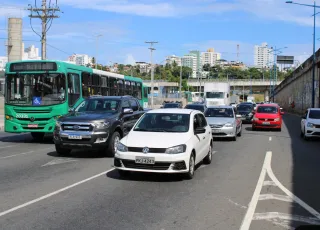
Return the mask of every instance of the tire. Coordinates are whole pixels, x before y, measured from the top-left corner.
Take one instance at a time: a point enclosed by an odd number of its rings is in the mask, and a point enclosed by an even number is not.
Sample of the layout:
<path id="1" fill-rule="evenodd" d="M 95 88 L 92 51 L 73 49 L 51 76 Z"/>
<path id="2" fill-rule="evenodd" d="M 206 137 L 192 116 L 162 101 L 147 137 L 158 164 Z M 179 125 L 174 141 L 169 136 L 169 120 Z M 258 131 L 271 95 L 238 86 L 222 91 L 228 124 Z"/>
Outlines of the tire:
<path id="1" fill-rule="evenodd" d="M 121 134 L 120 136 L 119 132 L 116 131 L 113 133 L 107 148 L 106 151 L 106 155 L 109 157 L 114 157 L 114 156 L 116 152 L 116 146 L 120 140 L 121 138 Z"/>
<path id="2" fill-rule="evenodd" d="M 130 172 L 129 171 L 121 170 L 118 169 L 118 173 L 120 177 L 124 178 L 128 176 L 129 176 Z"/>
<path id="3" fill-rule="evenodd" d="M 252 126 L 252 131 L 256 131 L 256 128 Z"/>
<path id="4" fill-rule="evenodd" d="M 237 139 L 237 135 L 236 133 L 234 137 L 232 137 L 232 141 L 236 141 Z"/>
<path id="5" fill-rule="evenodd" d="M 304 136 L 303 132 L 302 131 L 301 129 L 300 136 L 302 139 Z"/>
<path id="6" fill-rule="evenodd" d="M 238 137 L 241 137 L 242 135 L 242 124 L 241 126 L 239 134 L 238 132 Z"/>
<path id="7" fill-rule="evenodd" d="M 59 145 L 55 144 L 55 148 L 57 153 L 60 155 L 70 155 L 70 154 L 72 150 L 71 149 L 67 149 L 63 148 Z"/>
<path id="8" fill-rule="evenodd" d="M 194 177 L 195 169 L 195 154 L 193 153 L 192 152 L 189 160 L 189 170 L 186 174 L 186 176 L 185 174 L 186 179 L 190 180 Z"/>
<path id="9" fill-rule="evenodd" d="M 45 133 L 35 132 L 31 132 L 31 136 L 32 136 L 34 140 L 38 141 L 42 141 L 45 135 Z"/>
<path id="10" fill-rule="evenodd" d="M 209 148 L 209 151 L 206 157 L 204 158 L 203 163 L 209 165 L 207 164 L 211 164 L 212 160 L 212 154 L 213 150 L 212 152 L 213 144 L 211 141 Z"/>
<path id="11" fill-rule="evenodd" d="M 306 141 L 310 140 L 309 139 L 305 134 L 305 131 L 304 129 L 303 139 Z"/>

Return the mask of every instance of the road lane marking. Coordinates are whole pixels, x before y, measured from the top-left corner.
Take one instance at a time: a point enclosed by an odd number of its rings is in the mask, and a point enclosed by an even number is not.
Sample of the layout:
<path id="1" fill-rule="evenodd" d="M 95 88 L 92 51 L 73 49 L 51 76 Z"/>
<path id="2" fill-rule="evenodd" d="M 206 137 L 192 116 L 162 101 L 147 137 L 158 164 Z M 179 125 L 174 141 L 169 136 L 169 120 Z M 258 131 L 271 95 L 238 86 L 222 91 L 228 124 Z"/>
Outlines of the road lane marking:
<path id="1" fill-rule="evenodd" d="M 13 146 L 15 145 L 10 145 L 8 146 L 1 146 L 0 149 L 5 148 L 15 147 Z"/>
<path id="2" fill-rule="evenodd" d="M 278 186 L 274 183 L 276 182 L 270 181 L 264 181 L 263 186 Z"/>
<path id="3" fill-rule="evenodd" d="M 311 217 L 307 217 L 296 215 L 289 214 L 276 212 L 268 212 L 266 213 L 256 213 L 253 218 L 255 220 L 278 220 L 278 222 L 282 220 L 293 222 L 293 221 L 298 222 L 302 222 L 314 225 L 318 225 L 320 224 L 320 220 L 317 218 Z"/>
<path id="4" fill-rule="evenodd" d="M 294 202 L 294 201 L 291 197 L 283 195 L 273 194 L 260 194 L 259 199 L 260 200 L 277 200 L 287 202 Z"/>
<path id="5" fill-rule="evenodd" d="M 71 158 L 57 158 L 59 159 L 55 159 L 41 166 L 42 167 L 47 166 L 60 164 L 72 162 L 78 161 L 79 160 L 75 160 Z"/>
<path id="6" fill-rule="evenodd" d="M 248 230 L 252 221 L 253 216 L 257 205 L 260 193 L 262 189 L 263 184 L 267 171 L 267 167 L 269 163 L 270 165 L 272 153 L 273 152 L 269 151 L 266 154 L 266 156 L 263 165 L 254 193 L 250 202 L 245 216 L 241 225 L 240 230 Z"/>
<path id="7" fill-rule="evenodd" d="M 279 224 L 278 220 L 274 220 L 275 218 L 280 219 L 284 222 L 288 219 L 288 214 L 280 215 L 274 215 L 274 213 L 261 213 L 256 216 L 255 211 L 259 198 L 265 199 L 267 198 L 271 198 L 279 200 L 281 199 L 287 201 L 290 199 L 292 202 L 296 202 L 311 214 L 317 218 L 314 218 L 290 215 L 293 219 L 298 217 L 301 219 L 298 221 L 309 223 L 310 220 L 317 220 L 320 224 L 320 214 L 314 209 L 292 193 L 285 187 L 279 181 L 274 174 L 272 170 L 271 165 L 272 152 L 268 151 L 265 158 L 264 162 L 258 182 L 252 198 L 250 202 L 245 216 L 241 225 L 240 230 L 249 230 L 252 220 L 258 220 L 260 216 L 265 216 L 265 219 Z M 262 186 L 267 184 L 273 184 L 268 181 L 264 181 L 267 174 L 271 180 L 276 186 L 284 192 L 287 196 L 280 195 L 266 194 L 260 195 Z"/>
<path id="8" fill-rule="evenodd" d="M 247 207 L 237 203 L 230 199 L 228 199 L 228 201 L 238 207 L 242 208 L 243 209 L 247 209 Z"/>
<path id="9" fill-rule="evenodd" d="M 83 180 L 75 183 L 68 186 L 55 191 L 40 197 L 22 204 L 0 213 L 0 217 L 1 217 L 10 213 L 18 210 L 22 208 L 26 207 L 30 205 L 38 202 L 42 200 L 46 199 L 50 197 L 58 194 L 62 192 L 70 189 L 86 182 L 94 179 L 101 176 L 106 174 L 116 169 L 113 168 L 108 170 Z"/>
<path id="10" fill-rule="evenodd" d="M 52 147 L 49 148 L 41 149 L 38 150 L 25 152 L 11 155 L 6 156 L 2 157 L 0 157 L 0 159 L 4 159 L 11 158 L 17 156 L 26 155 L 37 151 L 41 151 L 51 149 Z"/>
<path id="11" fill-rule="evenodd" d="M 272 141 L 272 137 L 269 137 L 269 141 Z"/>

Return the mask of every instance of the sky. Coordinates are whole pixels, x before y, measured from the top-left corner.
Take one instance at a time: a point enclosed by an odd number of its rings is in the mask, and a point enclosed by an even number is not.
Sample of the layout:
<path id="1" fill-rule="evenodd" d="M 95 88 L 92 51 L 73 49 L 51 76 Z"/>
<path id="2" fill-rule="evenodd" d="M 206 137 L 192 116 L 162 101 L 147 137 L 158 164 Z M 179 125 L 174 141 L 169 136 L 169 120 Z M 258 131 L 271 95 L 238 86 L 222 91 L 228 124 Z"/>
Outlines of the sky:
<path id="1" fill-rule="evenodd" d="M 312 54 L 313 30 L 313 7 L 308 7 L 285 3 L 285 0 L 89 0 L 57 0 L 62 13 L 57 13 L 60 17 L 54 20 L 48 32 L 47 47 L 48 59 L 66 60 L 72 54 L 86 54 L 97 57 L 98 63 L 109 65 L 113 63 L 133 64 L 136 60 L 150 62 L 150 51 L 144 41 L 158 41 L 154 46 L 154 62 L 163 63 L 167 55 L 182 56 L 192 50 L 205 51 L 209 48 L 214 48 L 216 52 L 220 52 L 224 60 L 237 60 L 237 47 L 239 43 L 239 60 L 249 65 L 253 65 L 253 58 L 254 46 L 266 42 L 273 47 L 279 48 L 286 47 L 281 55 L 294 55 L 296 60 L 302 62 Z M 26 47 L 32 44 L 40 48 L 40 37 L 33 32 L 31 28 L 27 10 L 28 4 L 35 5 L 35 0 L 3 0 L 0 9 L 0 56 L 6 55 L 5 41 L 7 37 L 7 25 L 8 17 L 23 17 L 23 39 Z M 39 33 L 41 28 L 39 19 L 32 19 L 31 23 L 35 31 Z M 320 38 L 320 15 L 316 21 L 316 38 Z M 301 0 L 296 3 L 313 4 L 311 0 Z M 320 41 L 316 41 L 316 48 L 320 48 Z M 41 4 L 41 0 L 36 0 L 38 8 Z M 51 0 L 51 4 L 57 4 L 55 0 Z M 102 35 L 98 40 L 96 35 Z M 320 4 L 320 0 L 316 3 Z"/>

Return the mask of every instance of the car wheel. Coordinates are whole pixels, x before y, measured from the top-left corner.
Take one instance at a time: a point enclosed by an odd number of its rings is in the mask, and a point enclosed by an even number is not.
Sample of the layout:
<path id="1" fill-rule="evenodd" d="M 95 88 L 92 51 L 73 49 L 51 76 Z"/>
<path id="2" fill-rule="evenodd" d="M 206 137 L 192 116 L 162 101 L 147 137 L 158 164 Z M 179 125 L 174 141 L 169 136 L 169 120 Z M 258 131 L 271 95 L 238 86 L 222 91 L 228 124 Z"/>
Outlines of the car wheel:
<path id="1" fill-rule="evenodd" d="M 304 140 L 308 141 L 309 139 L 305 134 L 305 129 L 304 132 L 303 136 Z"/>
<path id="2" fill-rule="evenodd" d="M 213 147 L 213 143 L 211 142 L 210 144 L 208 153 L 206 157 L 204 158 L 203 163 L 206 164 L 210 164 L 212 161 L 212 154 L 213 150 L 212 152 Z"/>
<path id="3" fill-rule="evenodd" d="M 110 157 L 114 157 L 115 154 L 117 150 L 117 146 L 120 141 L 121 136 L 120 135 L 117 131 L 115 131 L 112 136 L 109 143 L 106 153 L 106 155 Z"/>
<path id="4" fill-rule="evenodd" d="M 118 172 L 119 176 L 124 178 L 128 176 L 129 176 L 130 172 L 128 171 L 122 170 L 118 170 Z"/>
<path id="5" fill-rule="evenodd" d="M 240 131 L 238 134 L 239 137 L 243 136 L 242 135 L 242 126 L 241 124 Z"/>
<path id="6" fill-rule="evenodd" d="M 236 133 L 234 137 L 232 137 L 232 141 L 236 141 L 237 139 L 237 135 Z"/>
<path id="7" fill-rule="evenodd" d="M 189 160 L 189 170 L 186 174 L 186 178 L 190 180 L 191 179 L 194 177 L 195 165 L 195 155 L 196 154 L 192 153 Z"/>
<path id="8" fill-rule="evenodd" d="M 252 131 L 256 131 L 256 129 L 253 125 L 252 127 Z"/>
<path id="9" fill-rule="evenodd" d="M 57 154 L 62 155 L 70 155 L 70 154 L 72 150 L 71 149 L 67 149 L 63 148 L 59 145 L 55 144 L 55 147 Z"/>
<path id="10" fill-rule="evenodd" d="M 304 133 L 302 131 L 301 129 L 300 136 L 301 137 L 303 138 L 304 137 Z"/>
<path id="11" fill-rule="evenodd" d="M 45 133 L 35 132 L 31 132 L 31 135 L 35 141 L 42 141 L 45 135 Z"/>

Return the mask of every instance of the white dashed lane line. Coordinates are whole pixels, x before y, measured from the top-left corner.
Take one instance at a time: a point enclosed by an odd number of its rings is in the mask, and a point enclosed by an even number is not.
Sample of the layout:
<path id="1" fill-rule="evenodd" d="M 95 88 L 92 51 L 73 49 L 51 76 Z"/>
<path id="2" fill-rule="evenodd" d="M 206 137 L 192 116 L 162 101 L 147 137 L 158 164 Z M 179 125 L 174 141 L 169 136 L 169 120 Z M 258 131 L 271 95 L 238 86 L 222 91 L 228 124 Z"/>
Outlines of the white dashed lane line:
<path id="1" fill-rule="evenodd" d="M 269 137 L 269 141 L 272 141 L 272 137 Z"/>

